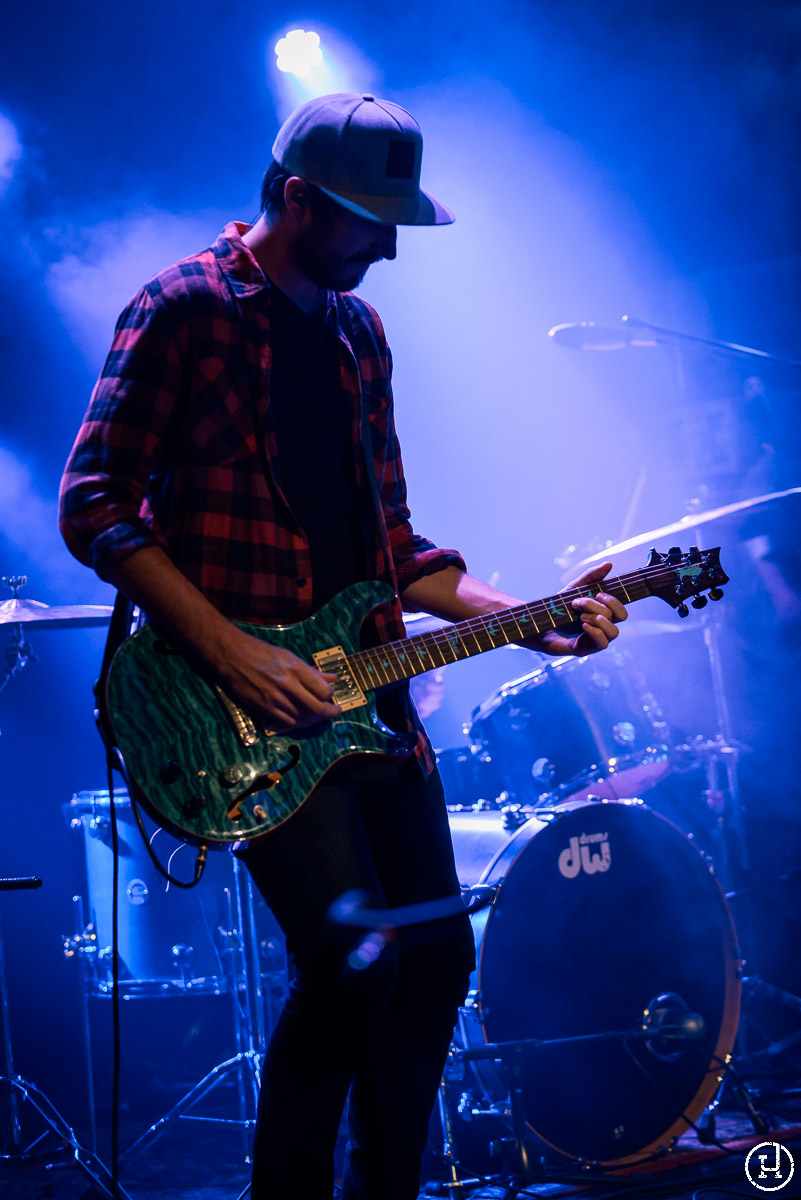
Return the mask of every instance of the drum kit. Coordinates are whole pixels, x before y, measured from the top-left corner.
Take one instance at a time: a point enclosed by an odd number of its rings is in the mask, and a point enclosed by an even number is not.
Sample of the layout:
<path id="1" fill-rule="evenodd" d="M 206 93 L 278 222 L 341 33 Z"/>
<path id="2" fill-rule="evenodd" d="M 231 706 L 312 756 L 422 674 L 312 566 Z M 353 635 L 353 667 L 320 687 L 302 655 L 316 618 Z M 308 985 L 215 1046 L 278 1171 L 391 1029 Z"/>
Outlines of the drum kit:
<path id="1" fill-rule="evenodd" d="M 714 735 L 690 737 L 677 746 L 663 711 L 629 653 L 611 649 L 589 659 L 557 658 L 505 683 L 475 708 L 466 727 L 468 744 L 439 753 L 460 880 L 473 923 L 478 963 L 443 1078 L 439 1109 L 452 1188 L 461 1188 L 457 1159 L 482 1140 L 505 1161 L 500 1173 L 520 1183 L 535 1178 L 530 1152 L 579 1168 L 615 1169 L 666 1153 L 690 1127 L 707 1127 L 735 1050 L 743 984 L 738 937 L 723 888 L 747 862 L 737 783 L 738 754 L 726 700 L 715 620 L 702 625 L 713 693 Z M 215 1068 L 179 1105 L 181 1116 L 228 1071 L 240 1079 L 240 1109 L 249 1108 L 257 1075 L 251 1065 L 262 1054 L 286 977 L 280 934 L 253 916 L 253 895 L 234 872 L 230 855 L 213 856 L 202 890 L 164 892 L 135 830 L 126 794 L 116 794 L 122 851 L 119 877 L 121 992 L 127 997 L 196 994 L 232 995 L 235 1011 L 237 1061 Z M 89 903 L 76 902 L 76 931 L 64 939 L 64 952 L 80 962 L 84 997 L 106 997 L 112 989 L 109 955 L 112 904 L 108 792 L 79 792 L 63 809 L 83 848 Z M 20 598 L 24 577 L 3 580 L 14 596 L 0 605 L 0 621 L 11 633 L 0 690 L 36 656 L 25 635 L 33 630 L 107 625 L 112 609 L 100 606 L 47 606 Z M 643 801 L 673 774 L 696 770 L 705 783 L 697 802 L 713 832 L 710 847 Z M 796 501 L 801 487 L 698 513 L 593 554 L 573 570 L 678 532 Z M 21 1153 L 16 1098 L 31 1095 L 14 1075 L 6 1020 L 0 1083 L 10 1115 L 3 1128 L 9 1154 Z M 110 1196 L 106 1169 L 71 1136 L 77 1160 L 103 1193 Z M 674 623 L 641 621 L 642 636 L 674 634 Z M 0 1011 L 5 1011 L 5 982 L 0 968 Z M 50 1124 L 64 1141 L 63 1118 Z M 214 909 L 210 894 L 222 898 L 223 912 Z M 169 838 L 154 827 L 150 838 Z M 160 1129 L 139 1139 L 143 1147 Z"/>
<path id="2" fill-rule="evenodd" d="M 462 1012 L 439 1098 L 446 1161 L 482 1162 L 481 1146 L 506 1158 L 507 1177 L 521 1183 L 537 1177 L 529 1156 L 533 1150 L 551 1162 L 616 1170 L 666 1153 L 692 1127 L 703 1141 L 714 1141 L 715 1113 L 725 1085 L 760 1134 L 769 1127 L 731 1063 L 744 1050 L 738 1037 L 741 998 L 768 994 L 800 1013 L 801 1001 L 753 976 L 743 981 L 744 961 L 728 900 L 750 878 L 736 770 L 742 748 L 734 738 L 723 676 L 716 615 L 704 613 L 702 630 L 712 694 L 713 733 L 676 738 L 633 653 L 614 646 L 598 657 L 554 659 L 502 685 L 475 708 L 463 728 L 469 743 L 437 753 L 449 808 L 458 874 L 468 901 L 477 899 L 473 924 L 478 958 L 468 1001 Z M 686 517 L 585 558 L 571 573 L 685 530 L 798 501 L 801 489 L 796 488 Z M 640 636 L 670 636 L 688 626 L 655 621 L 631 622 Z M 696 789 L 678 820 L 664 796 Z"/>

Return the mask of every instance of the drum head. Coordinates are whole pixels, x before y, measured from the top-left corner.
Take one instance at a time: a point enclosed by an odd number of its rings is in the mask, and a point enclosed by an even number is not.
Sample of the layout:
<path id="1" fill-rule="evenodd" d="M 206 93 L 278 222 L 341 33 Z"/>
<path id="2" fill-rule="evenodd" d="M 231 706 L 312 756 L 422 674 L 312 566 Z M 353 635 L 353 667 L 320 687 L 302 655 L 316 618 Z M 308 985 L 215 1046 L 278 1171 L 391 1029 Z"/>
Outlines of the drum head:
<path id="1" fill-rule="evenodd" d="M 642 1040 L 615 1039 L 533 1049 L 525 1051 L 524 1098 L 527 1126 L 540 1140 L 566 1156 L 610 1164 L 630 1160 L 681 1135 L 711 1100 L 735 1037 L 739 1011 L 738 955 L 735 932 L 723 894 L 705 859 L 673 824 L 638 804 L 599 802 L 561 805 L 549 821 L 534 820 L 516 832 L 485 873 L 485 882 L 500 883 L 496 902 L 477 930 L 479 945 L 479 1008 L 485 1042 L 559 1038 L 641 1028 L 645 1008 L 661 993 L 674 993 L 705 1020 L 705 1031 L 698 1040 L 648 1047 Z"/>

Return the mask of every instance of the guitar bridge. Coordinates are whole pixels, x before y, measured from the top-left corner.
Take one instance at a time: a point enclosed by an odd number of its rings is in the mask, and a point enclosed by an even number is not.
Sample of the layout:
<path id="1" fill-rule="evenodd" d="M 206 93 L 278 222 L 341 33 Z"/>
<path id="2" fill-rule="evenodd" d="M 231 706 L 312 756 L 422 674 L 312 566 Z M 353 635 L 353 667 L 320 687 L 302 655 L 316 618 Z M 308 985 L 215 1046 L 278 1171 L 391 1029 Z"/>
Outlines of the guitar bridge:
<path id="1" fill-rule="evenodd" d="M 254 746 L 259 740 L 259 733 L 251 717 L 230 698 L 219 685 L 214 684 L 214 689 L 233 726 L 235 732 L 241 743 L 248 748 Z"/>
<path id="2" fill-rule="evenodd" d="M 367 698 L 359 687 L 350 669 L 344 649 L 339 645 L 313 654 L 314 665 L 322 672 L 334 673 L 337 677 L 333 687 L 333 702 L 337 704 L 343 712 L 367 705 Z"/>

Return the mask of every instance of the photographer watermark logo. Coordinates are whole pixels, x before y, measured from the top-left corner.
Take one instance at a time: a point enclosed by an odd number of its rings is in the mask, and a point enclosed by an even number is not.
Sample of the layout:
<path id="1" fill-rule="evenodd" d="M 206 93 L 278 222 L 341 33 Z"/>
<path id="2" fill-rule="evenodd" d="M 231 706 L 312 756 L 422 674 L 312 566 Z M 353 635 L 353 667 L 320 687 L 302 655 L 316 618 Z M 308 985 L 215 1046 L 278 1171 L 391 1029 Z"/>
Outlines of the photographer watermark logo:
<path id="1" fill-rule="evenodd" d="M 753 1186 L 763 1192 L 777 1192 L 786 1187 L 793 1177 L 794 1167 L 793 1156 L 787 1147 L 778 1142 L 768 1141 L 759 1144 L 751 1149 L 745 1161 L 746 1176 Z"/>

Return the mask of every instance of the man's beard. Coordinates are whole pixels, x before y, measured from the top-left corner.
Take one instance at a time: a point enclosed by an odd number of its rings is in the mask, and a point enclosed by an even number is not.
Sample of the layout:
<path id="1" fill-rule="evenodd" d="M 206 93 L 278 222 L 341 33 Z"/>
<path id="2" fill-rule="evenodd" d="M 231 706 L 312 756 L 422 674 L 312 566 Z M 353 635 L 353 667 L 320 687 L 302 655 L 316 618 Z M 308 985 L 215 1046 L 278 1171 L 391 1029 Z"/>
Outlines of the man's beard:
<path id="1" fill-rule="evenodd" d="M 292 251 L 294 264 L 317 286 L 325 290 L 350 291 L 361 283 L 369 267 L 376 260 L 373 256 L 344 258 L 331 248 L 326 229 L 316 225 L 297 234 L 293 244 Z"/>

